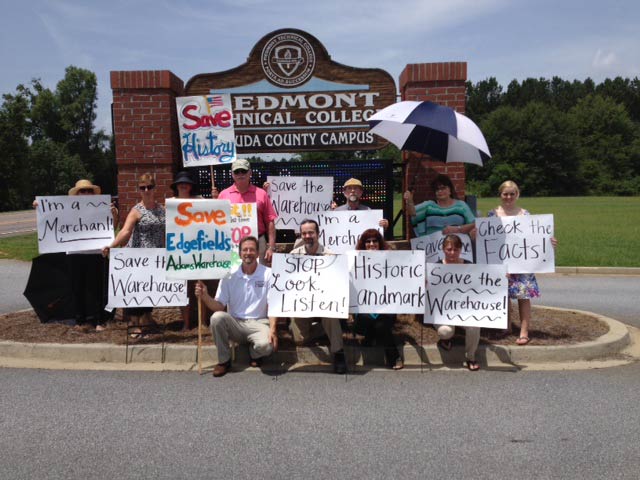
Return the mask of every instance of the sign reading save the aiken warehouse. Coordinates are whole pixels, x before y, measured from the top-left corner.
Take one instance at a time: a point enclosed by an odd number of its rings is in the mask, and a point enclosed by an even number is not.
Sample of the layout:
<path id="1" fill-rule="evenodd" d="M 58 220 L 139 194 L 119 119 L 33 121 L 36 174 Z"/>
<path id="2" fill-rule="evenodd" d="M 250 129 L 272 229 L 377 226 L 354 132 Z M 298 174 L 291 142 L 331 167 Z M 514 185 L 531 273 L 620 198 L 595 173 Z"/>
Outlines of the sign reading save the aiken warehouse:
<path id="1" fill-rule="evenodd" d="M 368 118 L 378 110 L 396 102 L 396 87 L 393 78 L 384 70 L 349 67 L 332 61 L 324 46 L 313 36 L 303 31 L 294 29 L 282 29 L 267 34 L 253 48 L 246 63 L 229 71 L 197 75 L 187 82 L 184 95 L 230 94 L 237 149 L 238 154 L 266 152 L 294 152 L 333 149 L 351 150 L 379 149 L 388 143 L 381 138 L 369 133 Z"/>

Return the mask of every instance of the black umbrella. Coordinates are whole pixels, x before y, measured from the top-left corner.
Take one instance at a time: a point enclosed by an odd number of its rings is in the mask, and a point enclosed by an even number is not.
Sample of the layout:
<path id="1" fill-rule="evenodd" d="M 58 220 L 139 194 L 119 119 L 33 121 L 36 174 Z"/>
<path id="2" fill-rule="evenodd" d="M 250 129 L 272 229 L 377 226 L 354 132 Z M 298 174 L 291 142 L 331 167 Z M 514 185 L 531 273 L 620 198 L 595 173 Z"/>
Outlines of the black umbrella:
<path id="1" fill-rule="evenodd" d="M 73 319 L 74 313 L 70 276 L 68 271 L 66 253 L 50 253 L 40 255 L 33 259 L 29 278 L 23 294 L 30 303 L 41 321 L 45 323 L 54 319 Z"/>

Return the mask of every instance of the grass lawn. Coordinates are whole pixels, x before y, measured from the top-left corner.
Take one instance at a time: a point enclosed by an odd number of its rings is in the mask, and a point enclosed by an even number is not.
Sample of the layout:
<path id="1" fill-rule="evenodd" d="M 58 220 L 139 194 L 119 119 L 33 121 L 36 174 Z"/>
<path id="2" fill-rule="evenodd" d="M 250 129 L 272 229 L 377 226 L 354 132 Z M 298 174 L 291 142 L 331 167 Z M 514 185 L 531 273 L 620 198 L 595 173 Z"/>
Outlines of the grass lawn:
<path id="1" fill-rule="evenodd" d="M 556 254 L 556 265 L 561 266 L 595 266 L 640 267 L 640 197 L 547 197 L 543 198 L 521 198 L 519 204 L 534 214 L 554 214 L 555 235 L 559 242 Z M 0 258 L 10 258 L 29 261 L 38 254 L 35 234 L 0 239 Z M 497 198 L 478 199 L 478 210 L 483 216 L 499 202 Z M 396 214 L 401 208 L 401 198 L 398 193 L 394 199 L 394 210 Z M 393 231 L 398 238 L 403 233 L 400 220 Z"/>

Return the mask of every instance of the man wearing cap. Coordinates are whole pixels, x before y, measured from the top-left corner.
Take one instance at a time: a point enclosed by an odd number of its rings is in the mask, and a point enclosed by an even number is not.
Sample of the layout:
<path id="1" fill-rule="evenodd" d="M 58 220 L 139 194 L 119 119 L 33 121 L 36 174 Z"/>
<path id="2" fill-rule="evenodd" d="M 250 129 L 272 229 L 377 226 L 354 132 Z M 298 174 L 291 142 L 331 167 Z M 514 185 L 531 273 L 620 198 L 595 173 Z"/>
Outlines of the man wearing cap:
<path id="1" fill-rule="evenodd" d="M 256 203 L 258 216 L 257 220 L 258 226 L 260 262 L 270 264 L 275 247 L 276 241 L 276 235 L 275 222 L 277 215 L 272 205 L 267 193 L 263 189 L 251 184 L 251 172 L 250 163 L 245 159 L 238 159 L 233 162 L 231 167 L 232 177 L 234 181 L 233 185 L 219 193 L 214 184 L 212 187 L 212 198 L 216 199 L 226 199 L 233 203 Z"/>
<path id="2" fill-rule="evenodd" d="M 343 193 L 347 200 L 345 204 L 337 207 L 333 210 L 339 211 L 350 210 L 369 210 L 371 208 L 361 203 L 360 200 L 363 194 L 363 186 L 360 180 L 351 177 L 343 186 Z M 379 226 L 386 230 L 390 223 L 384 218 L 379 221 Z"/>

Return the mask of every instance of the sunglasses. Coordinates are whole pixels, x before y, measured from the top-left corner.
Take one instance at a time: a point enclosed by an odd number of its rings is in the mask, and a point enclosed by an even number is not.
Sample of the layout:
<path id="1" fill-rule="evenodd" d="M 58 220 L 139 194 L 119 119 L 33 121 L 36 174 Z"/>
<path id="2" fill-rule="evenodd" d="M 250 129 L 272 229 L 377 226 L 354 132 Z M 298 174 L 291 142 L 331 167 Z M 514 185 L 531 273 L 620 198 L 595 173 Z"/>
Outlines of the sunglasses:
<path id="1" fill-rule="evenodd" d="M 237 169 L 232 172 L 235 174 L 247 174 L 248 172 L 248 170 L 246 169 Z"/>
<path id="2" fill-rule="evenodd" d="M 93 194 L 94 192 L 94 190 L 90 188 L 86 188 L 88 189 L 82 189 L 78 190 L 78 193 L 81 194 Z"/>
<path id="3" fill-rule="evenodd" d="M 370 238 L 372 239 L 366 239 L 364 243 L 366 244 L 373 243 L 378 243 L 378 240 L 374 238 Z"/>
<path id="4" fill-rule="evenodd" d="M 139 185 L 139 190 L 144 191 L 150 191 L 154 189 L 155 187 L 155 185 L 141 185 L 140 187 Z"/>

